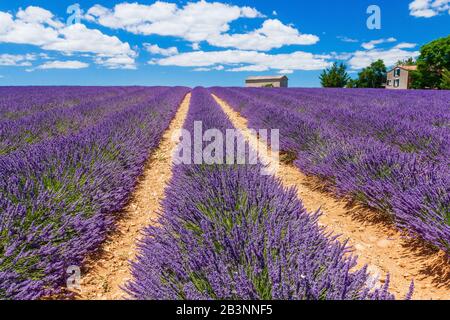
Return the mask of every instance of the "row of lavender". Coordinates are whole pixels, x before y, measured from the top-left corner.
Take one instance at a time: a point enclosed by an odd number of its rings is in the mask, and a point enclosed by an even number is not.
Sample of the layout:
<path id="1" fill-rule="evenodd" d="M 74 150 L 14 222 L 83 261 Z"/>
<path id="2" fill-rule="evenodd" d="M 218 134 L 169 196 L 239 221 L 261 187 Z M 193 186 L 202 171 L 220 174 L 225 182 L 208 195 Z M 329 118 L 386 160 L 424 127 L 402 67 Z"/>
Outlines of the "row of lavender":
<path id="1" fill-rule="evenodd" d="M 103 98 L 107 96 L 113 96 L 135 89 L 123 87 L 0 87 L 0 122 L 17 119 L 38 112 L 49 110 L 53 108 L 59 108 L 76 105 L 80 102 L 80 99 L 90 99 Z"/>
<path id="2" fill-rule="evenodd" d="M 226 88 L 212 88 L 213 92 L 230 103 L 232 107 L 247 118 L 251 127 L 280 128 L 281 149 L 294 155 L 296 166 L 306 173 L 319 176 L 342 195 L 347 195 L 390 216 L 398 226 L 450 253 L 450 145 L 450 94 L 446 92 L 411 92 L 393 93 L 376 90 L 279 89 L 271 90 Z"/>
<path id="3" fill-rule="evenodd" d="M 350 256 L 347 246 L 317 226 L 318 214 L 312 215 L 308 214 L 296 196 L 295 190 L 283 188 L 279 181 L 272 176 L 261 175 L 261 165 L 181 165 L 174 166 L 173 177 L 166 191 L 162 212 L 157 223 L 146 230 L 146 236 L 140 244 L 140 255 L 132 267 L 133 279 L 127 286 L 128 292 L 136 299 L 373 299 L 394 299 L 388 291 L 388 280 L 384 287 L 379 289 L 371 288 L 365 268 L 358 270 L 352 269 L 356 264 L 355 258 Z M 190 109 L 184 128 L 193 134 L 195 121 L 202 121 L 203 131 L 213 128 L 223 132 L 234 127 L 207 90 L 196 87 L 193 91 Z M 196 149 L 192 149 L 191 154 L 194 160 Z"/>
<path id="4" fill-rule="evenodd" d="M 111 88 L 109 91 L 104 88 L 98 88 L 98 95 L 92 96 L 92 92 L 93 88 L 87 88 L 87 95 L 81 95 L 75 100 L 71 99 L 67 100 L 72 94 L 64 94 L 64 90 L 57 90 L 51 97 L 50 104 L 48 99 L 42 100 L 46 103 L 29 100 L 29 103 L 34 105 L 41 110 L 34 112 L 30 112 L 25 115 L 17 116 L 13 119 L 6 119 L 0 122 L 0 155 L 4 155 L 39 142 L 63 135 L 72 134 L 96 123 L 106 116 L 114 112 L 118 112 L 129 106 L 150 98 L 155 95 L 163 92 L 169 90 L 168 88 L 155 88 L 151 91 L 144 88 Z M 17 115 L 20 115 L 20 110 L 24 110 L 21 103 L 16 104 L 10 101 L 9 107 L 17 107 Z M 27 91 L 21 88 L 24 92 L 22 96 L 28 96 Z M 72 93 L 72 88 L 68 91 Z"/>
<path id="5" fill-rule="evenodd" d="M 417 91 L 411 96 L 405 96 L 404 92 L 385 92 L 377 90 L 301 89 L 262 91 L 255 89 L 238 90 L 239 92 L 255 98 L 262 99 L 286 108 L 312 118 L 321 125 L 334 128 L 342 135 L 349 137 L 371 137 L 405 152 L 418 154 L 425 161 L 441 162 L 447 160 L 450 153 L 450 146 L 447 142 L 450 138 L 450 114 L 449 110 L 450 96 L 448 92 Z M 333 112 L 329 112 L 332 105 Z"/>
<path id="6" fill-rule="evenodd" d="M 69 120 L 71 116 L 78 126 L 62 133 L 42 137 L 36 142 L 0 156 L 0 299 L 34 299 L 57 293 L 67 276 L 66 270 L 69 265 L 80 265 L 85 256 L 97 248 L 113 225 L 114 213 L 123 208 L 142 170 L 149 153 L 155 147 L 188 90 L 183 88 L 164 89 L 160 88 L 130 89 L 111 95 L 105 89 L 101 98 L 81 98 L 76 107 L 55 111 L 59 106 L 55 105 L 52 111 L 38 111 L 18 119 L 10 119 L 6 126 L 16 125 L 17 131 L 27 127 L 40 134 L 42 126 L 51 126 L 42 113 L 48 117 Z M 17 143 L 21 145 L 22 139 L 18 138 Z"/>

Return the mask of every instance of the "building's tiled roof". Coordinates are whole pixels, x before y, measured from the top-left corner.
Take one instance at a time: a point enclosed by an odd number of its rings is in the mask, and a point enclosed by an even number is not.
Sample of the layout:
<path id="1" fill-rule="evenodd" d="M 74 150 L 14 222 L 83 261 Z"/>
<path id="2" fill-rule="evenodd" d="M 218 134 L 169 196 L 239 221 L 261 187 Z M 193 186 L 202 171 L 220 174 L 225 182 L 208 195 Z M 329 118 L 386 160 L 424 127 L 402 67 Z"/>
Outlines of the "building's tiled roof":
<path id="1" fill-rule="evenodd" d="M 413 71 L 417 70 L 417 66 L 413 65 L 411 66 L 399 66 L 402 68 L 408 70 Z"/>
<path id="2" fill-rule="evenodd" d="M 245 80 L 247 81 L 258 80 L 268 80 L 266 81 L 275 80 L 281 80 L 288 77 L 281 75 L 279 76 L 257 76 L 249 77 Z"/>
<path id="3" fill-rule="evenodd" d="M 415 65 L 409 66 L 401 65 L 400 65 L 395 67 L 390 70 L 389 71 L 389 72 L 397 68 L 399 68 L 409 71 L 413 71 L 417 70 L 417 66 Z"/>

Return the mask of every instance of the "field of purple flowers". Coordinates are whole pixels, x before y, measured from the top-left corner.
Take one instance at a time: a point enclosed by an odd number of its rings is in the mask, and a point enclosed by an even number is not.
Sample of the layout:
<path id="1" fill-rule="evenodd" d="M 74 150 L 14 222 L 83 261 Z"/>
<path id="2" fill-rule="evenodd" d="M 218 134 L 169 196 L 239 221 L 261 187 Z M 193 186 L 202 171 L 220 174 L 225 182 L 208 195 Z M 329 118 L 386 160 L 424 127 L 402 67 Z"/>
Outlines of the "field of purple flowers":
<path id="1" fill-rule="evenodd" d="M 251 128 L 280 128 L 281 149 L 288 154 L 295 165 L 305 173 L 317 176 L 326 181 L 332 190 L 340 195 L 349 196 L 363 204 L 374 208 L 387 216 L 402 229 L 449 253 L 450 250 L 450 93 L 446 91 L 426 91 L 396 92 L 377 90 L 307 89 L 278 89 L 268 90 L 253 88 L 212 88 L 211 92 L 228 102 L 237 111 L 247 118 Z"/>
<path id="2" fill-rule="evenodd" d="M 356 259 L 348 255 L 348 248 L 317 226 L 317 215 L 309 215 L 297 198 L 295 190 L 282 187 L 280 182 L 272 176 L 264 176 L 260 174 L 261 165 L 176 165 L 171 183 L 166 190 L 166 196 L 157 226 L 151 226 L 146 231 L 146 238 L 140 243 L 140 255 L 132 268 L 134 279 L 126 288 L 135 299 L 304 299 L 308 300 L 331 299 L 394 299 L 388 291 L 389 280 L 381 289 L 370 288 L 366 269 L 354 270 Z M 206 89 L 197 88 L 192 91 L 191 106 L 184 128 L 193 133 L 194 121 L 203 121 L 203 130 L 214 128 L 223 131 L 234 127 Z M 196 154 L 192 148 L 192 158 Z"/>
<path id="3" fill-rule="evenodd" d="M 0 289 L 0 299 L 35 299 L 54 294 L 65 284 L 67 266 L 79 265 L 87 254 L 97 249 L 113 226 L 114 213 L 122 209 L 131 194 L 150 152 L 159 144 L 160 138 L 175 114 L 180 103 L 187 92 L 188 88 L 141 88 L 137 87 L 123 88 L 0 88 Z"/>
<path id="4" fill-rule="evenodd" d="M 37 299 L 58 294 L 66 282 L 68 266 L 79 265 L 104 242 L 117 217 L 130 198 L 150 154 L 157 146 L 189 89 L 160 87 L 41 87 L 18 88 L 4 87 L 0 89 L 0 299 Z M 173 166 L 173 177 L 166 189 L 158 224 L 147 227 L 144 239 L 140 242 L 138 259 L 130 266 L 133 278 L 124 288 L 134 299 L 393 299 L 387 278 L 381 288 L 364 268 L 356 268 L 357 262 L 347 245 L 318 225 L 319 213 L 313 214 L 305 210 L 294 189 L 286 189 L 276 177 L 261 175 L 262 164 L 232 165 L 181 164 Z M 379 90 L 195 88 L 184 128 L 192 133 L 195 121 L 202 121 L 203 132 L 214 127 L 222 132 L 234 127 L 210 93 L 217 95 L 248 119 L 250 128 L 280 129 L 281 149 L 302 172 L 322 178 L 333 192 L 350 197 L 391 218 L 399 227 L 450 253 L 450 94 L 446 92 L 388 92 Z M 197 148 L 190 153 L 194 160 Z"/>

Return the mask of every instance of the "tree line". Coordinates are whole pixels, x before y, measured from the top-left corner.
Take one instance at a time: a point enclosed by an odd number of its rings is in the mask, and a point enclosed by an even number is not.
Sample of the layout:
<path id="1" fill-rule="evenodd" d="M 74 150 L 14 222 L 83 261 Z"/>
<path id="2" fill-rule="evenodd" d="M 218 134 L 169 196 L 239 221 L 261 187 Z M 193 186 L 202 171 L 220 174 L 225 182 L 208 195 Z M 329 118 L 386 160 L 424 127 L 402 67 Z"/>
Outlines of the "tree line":
<path id="1" fill-rule="evenodd" d="M 450 89 L 450 35 L 433 41 L 421 47 L 419 56 L 416 61 L 412 58 L 402 61 L 398 61 L 396 65 L 408 66 L 417 65 L 417 70 L 411 72 L 411 88 L 416 89 Z M 320 80 L 323 87 L 348 88 L 381 88 L 385 86 L 387 75 L 387 69 L 384 61 L 380 59 L 360 71 L 356 79 L 352 79 L 347 72 L 347 66 L 343 63 L 339 63 L 335 62 L 332 66 L 324 70 L 320 76 Z"/>

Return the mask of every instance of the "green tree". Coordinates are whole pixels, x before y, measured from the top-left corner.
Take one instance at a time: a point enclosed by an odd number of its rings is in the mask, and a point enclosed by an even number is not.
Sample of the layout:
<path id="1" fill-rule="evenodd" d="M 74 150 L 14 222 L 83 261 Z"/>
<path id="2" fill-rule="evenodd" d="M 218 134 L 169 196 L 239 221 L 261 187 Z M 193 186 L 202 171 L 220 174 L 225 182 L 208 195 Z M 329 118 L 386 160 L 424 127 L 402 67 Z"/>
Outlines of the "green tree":
<path id="1" fill-rule="evenodd" d="M 397 66 L 401 65 L 399 66 L 412 66 L 416 65 L 417 62 L 416 62 L 414 58 L 411 57 L 405 60 L 399 60 L 396 64 Z"/>
<path id="2" fill-rule="evenodd" d="M 413 89 L 420 89 L 424 88 L 422 85 L 423 81 L 421 72 L 417 70 L 413 71 L 410 71 L 411 80 L 410 84 L 410 88 Z"/>
<path id="3" fill-rule="evenodd" d="M 450 70 L 450 35 L 433 41 L 423 46 L 420 51 L 420 55 L 417 61 L 418 71 L 421 75 L 414 81 L 414 87 L 429 88 L 439 88 L 441 85 L 444 70 Z"/>
<path id="4" fill-rule="evenodd" d="M 367 67 L 362 70 L 358 75 L 357 86 L 361 88 L 382 88 L 386 80 L 386 76 L 387 70 L 383 60 L 377 60 Z"/>
<path id="5" fill-rule="evenodd" d="M 349 79 L 349 81 L 347 83 L 346 88 L 358 88 L 358 86 L 359 84 L 357 79 Z"/>
<path id="6" fill-rule="evenodd" d="M 448 69 L 444 69 L 444 71 L 442 73 L 442 77 L 440 87 L 441 89 L 450 90 L 450 70 Z"/>
<path id="7" fill-rule="evenodd" d="M 338 65 L 336 62 L 330 67 L 323 71 L 319 78 L 323 87 L 328 87 L 341 88 L 345 87 L 350 78 L 347 72 L 346 73 L 347 66 L 342 63 Z"/>

